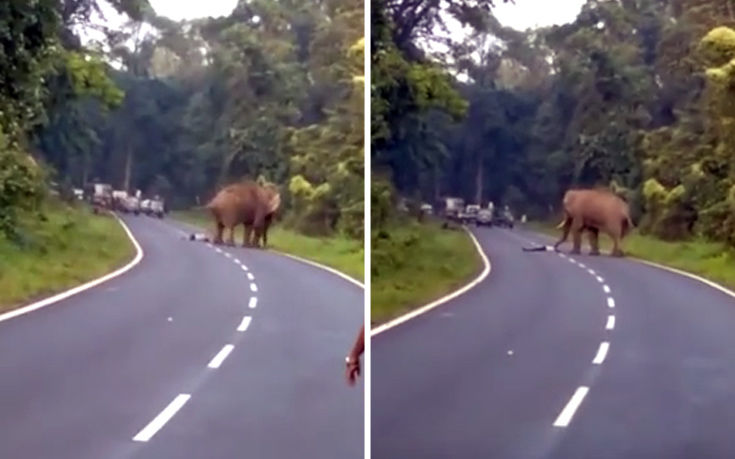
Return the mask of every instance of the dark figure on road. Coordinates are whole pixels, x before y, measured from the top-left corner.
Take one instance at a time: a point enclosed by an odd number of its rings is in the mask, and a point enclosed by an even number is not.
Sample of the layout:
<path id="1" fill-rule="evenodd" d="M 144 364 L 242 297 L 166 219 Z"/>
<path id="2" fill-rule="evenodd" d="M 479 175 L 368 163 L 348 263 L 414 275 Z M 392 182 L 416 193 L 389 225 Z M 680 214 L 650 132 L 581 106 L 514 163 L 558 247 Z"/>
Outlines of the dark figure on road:
<path id="1" fill-rule="evenodd" d="M 350 353 L 346 358 L 346 375 L 348 383 L 351 386 L 355 384 L 356 380 L 360 373 L 360 357 L 364 351 L 364 325 L 362 325 L 356 340 Z"/>

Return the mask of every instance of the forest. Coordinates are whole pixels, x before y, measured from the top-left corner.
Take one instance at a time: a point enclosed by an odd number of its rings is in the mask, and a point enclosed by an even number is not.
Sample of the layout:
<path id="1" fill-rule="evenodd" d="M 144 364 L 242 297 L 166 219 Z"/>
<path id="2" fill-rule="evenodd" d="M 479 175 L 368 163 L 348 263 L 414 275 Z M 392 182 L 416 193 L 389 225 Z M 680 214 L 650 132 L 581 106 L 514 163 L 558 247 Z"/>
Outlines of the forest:
<path id="1" fill-rule="evenodd" d="M 588 0 L 573 23 L 522 32 L 505 27 L 492 15 L 493 2 L 478 0 L 449 0 L 439 4 L 392 0 L 375 0 L 372 12 L 372 220 L 374 229 L 384 227 L 391 221 L 398 197 L 435 204 L 443 196 L 460 196 L 471 202 L 504 204 L 535 219 L 558 218 L 561 196 L 569 187 L 609 187 L 630 202 L 635 223 L 644 232 L 669 241 L 699 236 L 735 246 L 735 1 L 723 0 Z M 456 23 L 468 33 L 458 38 L 446 31 L 457 29 Z"/>
<path id="2" fill-rule="evenodd" d="M 21 214 L 36 212 L 54 191 L 64 196 L 72 189 L 100 179 L 116 188 L 162 195 L 172 209 L 204 205 L 222 185 L 246 178 L 272 181 L 280 186 L 287 223 L 305 233 L 323 235 L 340 234 L 359 239 L 363 231 L 363 140 L 364 60 L 363 2 L 355 0 L 241 0 L 229 16 L 176 22 L 158 15 L 146 0 L 41 0 L 30 2 L 14 0 L 0 4 L 0 203 L 0 234 L 11 235 Z M 122 26 L 110 27 L 98 18 L 111 8 L 126 19 Z M 97 32 L 91 40 L 83 31 L 91 29 Z"/>

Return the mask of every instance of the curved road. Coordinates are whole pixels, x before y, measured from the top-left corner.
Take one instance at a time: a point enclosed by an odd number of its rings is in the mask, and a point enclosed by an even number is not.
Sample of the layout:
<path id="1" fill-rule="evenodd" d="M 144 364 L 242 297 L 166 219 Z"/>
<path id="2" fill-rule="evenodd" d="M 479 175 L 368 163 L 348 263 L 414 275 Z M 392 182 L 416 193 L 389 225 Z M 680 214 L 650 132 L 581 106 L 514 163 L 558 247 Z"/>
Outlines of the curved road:
<path id="1" fill-rule="evenodd" d="M 125 219 L 146 254 L 140 263 L 126 274 L 53 305 L 0 323 L 0 458 L 108 459 L 139 458 L 357 458 L 363 455 L 363 385 L 351 389 L 344 381 L 344 360 L 362 321 L 363 290 L 327 272 L 290 259 L 261 251 L 229 248 L 218 251 L 204 243 L 185 240 L 174 223 L 140 216 Z"/>
<path id="2" fill-rule="evenodd" d="M 695 280 L 629 260 L 584 255 L 569 257 L 550 252 L 522 252 L 520 247 L 535 243 L 549 244 L 549 239 L 534 234 L 492 228 L 473 231 L 492 262 L 492 273 L 476 287 L 436 309 L 372 338 L 372 454 L 375 459 L 445 458 L 664 459 L 735 458 L 735 299 Z"/>

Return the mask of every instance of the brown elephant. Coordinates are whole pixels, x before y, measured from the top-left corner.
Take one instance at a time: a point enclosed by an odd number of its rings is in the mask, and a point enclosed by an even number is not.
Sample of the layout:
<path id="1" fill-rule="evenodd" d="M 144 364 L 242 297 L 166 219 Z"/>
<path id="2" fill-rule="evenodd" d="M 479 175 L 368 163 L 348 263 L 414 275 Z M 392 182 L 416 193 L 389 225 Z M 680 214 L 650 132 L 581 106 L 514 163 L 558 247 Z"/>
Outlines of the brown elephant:
<path id="1" fill-rule="evenodd" d="M 280 205 L 280 195 L 274 185 L 261 186 L 253 182 L 249 181 L 244 183 L 232 184 L 222 189 L 205 207 L 210 210 L 215 221 L 215 228 L 214 243 L 218 244 L 223 243 L 223 231 L 226 227 L 230 233 L 228 243 L 234 246 L 234 229 L 241 223 L 245 228 L 245 233 L 243 241 L 243 246 L 253 245 L 258 246 L 261 239 L 267 244 L 267 231 L 274 214 Z M 250 239 L 253 232 L 255 237 Z"/>
<path id="2" fill-rule="evenodd" d="M 567 240 L 570 230 L 573 235 L 573 254 L 580 254 L 581 236 L 583 231 L 588 231 L 590 236 L 591 255 L 599 255 L 599 232 L 602 231 L 610 236 L 614 245 L 611 255 L 616 256 L 624 256 L 623 252 L 620 246 L 622 240 L 633 227 L 630 216 L 628 204 L 618 196 L 608 190 L 600 189 L 574 189 L 566 192 L 563 199 L 564 219 L 557 228 L 563 228 L 563 234 L 561 238 L 555 245 L 555 249 Z"/>

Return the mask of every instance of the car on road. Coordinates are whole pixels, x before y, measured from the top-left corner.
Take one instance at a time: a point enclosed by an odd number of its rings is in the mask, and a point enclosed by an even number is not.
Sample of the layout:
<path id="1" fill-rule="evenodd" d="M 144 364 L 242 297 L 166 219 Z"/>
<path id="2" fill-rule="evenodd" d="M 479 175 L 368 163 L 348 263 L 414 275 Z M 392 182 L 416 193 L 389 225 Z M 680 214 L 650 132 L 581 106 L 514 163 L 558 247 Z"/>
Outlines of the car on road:
<path id="1" fill-rule="evenodd" d="M 492 226 L 493 222 L 493 214 L 491 210 L 487 209 L 482 209 L 478 211 L 476 221 L 475 219 L 476 226 Z"/>
<path id="2" fill-rule="evenodd" d="M 163 201 L 159 198 L 155 198 L 150 201 L 150 215 L 154 215 L 160 219 L 164 218 L 165 210 Z"/>
<path id="3" fill-rule="evenodd" d="M 514 226 L 514 217 L 509 209 L 506 207 L 502 212 L 498 212 L 493 220 L 493 224 L 500 227 L 504 227 L 512 229 Z"/>
<path id="4" fill-rule="evenodd" d="M 471 224 L 476 222 L 477 215 L 480 209 L 479 205 L 470 204 L 466 206 L 466 208 L 461 212 L 459 216 L 459 220 L 464 224 Z"/>

